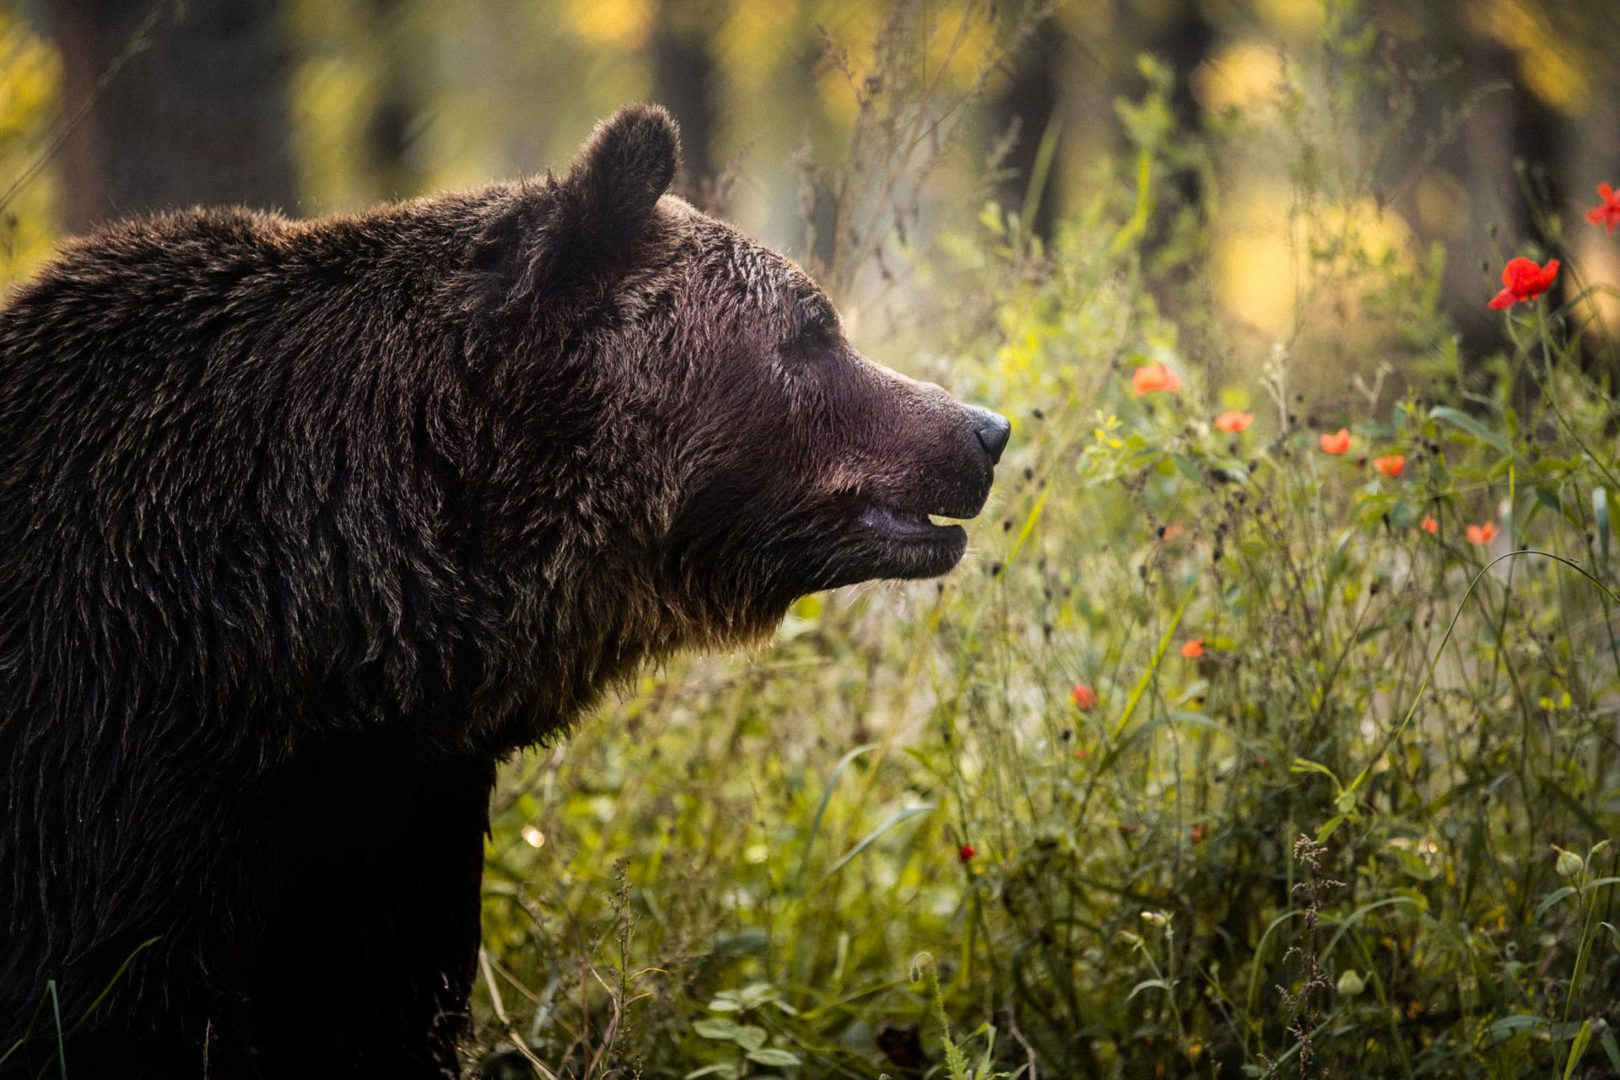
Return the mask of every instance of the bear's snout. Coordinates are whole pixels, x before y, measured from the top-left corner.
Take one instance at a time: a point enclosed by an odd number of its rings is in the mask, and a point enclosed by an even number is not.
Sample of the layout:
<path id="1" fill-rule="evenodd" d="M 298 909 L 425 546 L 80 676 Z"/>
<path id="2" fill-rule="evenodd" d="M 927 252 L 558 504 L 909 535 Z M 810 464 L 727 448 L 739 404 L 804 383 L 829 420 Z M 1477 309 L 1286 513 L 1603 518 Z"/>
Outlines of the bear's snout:
<path id="1" fill-rule="evenodd" d="M 1008 419 L 992 411 L 973 405 L 965 405 L 975 434 L 980 445 L 990 458 L 992 465 L 997 464 L 1010 437 L 1011 425 Z"/>
<path id="2" fill-rule="evenodd" d="M 976 517 L 982 508 L 993 484 L 994 470 L 1010 440 L 1011 424 L 1007 418 L 989 409 L 959 401 L 942 390 L 937 390 L 933 444 L 917 447 L 917 467 L 905 474 L 913 490 L 912 499 L 919 497 L 928 505 L 918 507 L 930 513 L 961 519 Z"/>

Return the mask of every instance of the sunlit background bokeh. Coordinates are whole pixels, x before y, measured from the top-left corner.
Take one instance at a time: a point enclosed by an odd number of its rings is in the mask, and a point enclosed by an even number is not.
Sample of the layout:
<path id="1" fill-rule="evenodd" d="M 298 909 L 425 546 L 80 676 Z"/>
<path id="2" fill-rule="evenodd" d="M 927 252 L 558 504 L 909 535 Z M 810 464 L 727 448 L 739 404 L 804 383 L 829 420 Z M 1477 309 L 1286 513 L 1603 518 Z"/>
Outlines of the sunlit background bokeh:
<path id="1" fill-rule="evenodd" d="M 1176 71 L 1170 131 L 1227 124 L 1242 128 L 1205 172 L 1211 234 L 1207 263 L 1218 312 L 1257 353 L 1313 324 L 1306 307 L 1343 307 L 1347 297 L 1294 290 L 1303 215 L 1325 209 L 1300 203 L 1300 166 L 1280 149 L 1298 125 L 1322 124 L 1338 105 L 1333 72 L 1316 53 L 1323 21 L 1341 16 L 1337 0 L 1070 0 L 1031 32 L 1011 36 L 1027 9 L 956 0 L 884 6 L 835 0 L 599 0 L 446 4 L 424 0 L 264 0 L 184 5 L 101 0 L 0 4 L 0 190 L 5 190 L 0 279 L 24 276 L 62 235 L 121 214 L 190 201 L 252 201 L 306 217 L 561 167 L 595 120 L 626 101 L 653 99 L 669 104 L 684 127 L 687 161 L 683 190 L 799 258 L 808 255 L 807 166 L 842 156 L 886 20 L 907 20 L 912 61 L 938 98 L 961 97 L 950 117 L 952 150 L 920 188 L 922 229 L 977 212 L 992 147 L 1015 130 L 991 195 L 1020 207 L 1043 133 L 1054 137 L 1038 205 L 1041 230 L 1086 197 L 1091 163 L 1122 146 L 1118 99 L 1141 93 L 1140 53 L 1155 53 Z M 1379 2 L 1372 4 L 1368 48 L 1394 55 L 1405 85 L 1389 85 L 1391 112 L 1415 101 L 1406 134 L 1314 163 L 1338 186 L 1346 257 L 1418 261 L 1436 240 L 1448 246 L 1447 298 L 1464 334 L 1483 332 L 1476 302 L 1491 284 L 1481 265 L 1505 254 L 1490 226 L 1511 234 L 1525 214 L 1527 188 L 1550 212 L 1570 214 L 1620 157 L 1616 7 L 1575 1 Z M 1589 234 L 1578 241 L 1593 270 L 1616 270 L 1614 251 Z M 1365 345 L 1348 318 L 1332 329 L 1349 353 Z"/>
<path id="2" fill-rule="evenodd" d="M 1614 688 L 1609 593 L 1507 567 L 1481 573 L 1521 541 L 1610 583 L 1620 240 L 1585 219 L 1598 183 L 1620 181 L 1620 5 L 1583 0 L 0 0 L 0 285 L 26 278 L 56 244 L 109 218 L 201 202 L 257 205 L 302 218 L 563 168 L 594 122 L 628 101 L 655 100 L 679 119 L 686 147 L 679 192 L 812 269 L 836 298 L 854 344 L 1014 418 L 1014 439 L 963 566 L 943 581 L 803 598 L 769 647 L 746 657 L 681 658 L 637 678 L 569 738 L 509 762 L 493 803 L 476 1049 L 564 1076 L 746 1074 L 718 1020 L 746 1010 L 773 1023 L 772 1039 L 837 1076 L 893 1075 L 950 1018 L 975 1044 L 994 1043 L 1012 993 L 1032 1041 L 1000 1027 L 1000 1075 L 1262 1075 L 1260 1062 L 1298 1050 L 1273 991 L 1296 950 L 1272 930 L 1299 914 L 1291 832 L 1336 828 L 1361 971 L 1383 973 L 1342 1015 L 1341 1061 L 1381 1051 L 1405 1070 L 1375 1075 L 1520 1076 L 1500 1047 L 1546 1062 L 1596 929 L 1548 908 L 1573 891 L 1550 856 L 1614 834 Z M 1509 256 L 1563 257 L 1546 299 L 1506 314 L 1486 308 Z M 1171 940 L 1213 961 L 1170 995 L 1142 942 Z M 1581 1005 L 1612 1015 L 1620 964 L 1608 951 Z M 627 1072 L 599 1071 L 597 1040 L 620 1048 Z M 1243 410 L 1255 426 L 1211 431 L 1218 410 Z M 945 988 L 927 988 L 917 956 L 932 951 Z M 1165 364 L 1159 390 L 1140 393 L 1132 375 Z"/>

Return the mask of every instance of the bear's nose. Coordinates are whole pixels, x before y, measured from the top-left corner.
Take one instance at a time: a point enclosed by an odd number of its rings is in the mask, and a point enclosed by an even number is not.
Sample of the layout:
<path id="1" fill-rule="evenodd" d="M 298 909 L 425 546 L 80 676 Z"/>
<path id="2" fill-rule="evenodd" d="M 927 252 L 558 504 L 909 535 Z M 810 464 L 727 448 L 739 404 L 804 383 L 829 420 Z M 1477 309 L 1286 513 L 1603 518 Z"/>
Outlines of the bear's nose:
<path id="1" fill-rule="evenodd" d="M 998 463 L 1010 436 L 1011 424 L 1006 418 L 989 410 L 969 405 L 973 428 L 980 444 L 993 463 Z"/>

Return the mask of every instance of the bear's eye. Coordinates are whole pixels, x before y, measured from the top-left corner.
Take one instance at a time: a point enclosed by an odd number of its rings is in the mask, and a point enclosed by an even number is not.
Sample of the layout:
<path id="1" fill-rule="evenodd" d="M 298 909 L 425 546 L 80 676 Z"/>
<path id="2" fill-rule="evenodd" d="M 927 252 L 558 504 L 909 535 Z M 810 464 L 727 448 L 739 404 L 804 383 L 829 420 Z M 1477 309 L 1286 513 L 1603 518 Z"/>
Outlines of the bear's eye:
<path id="1" fill-rule="evenodd" d="M 781 349 L 784 357 L 797 362 L 810 362 L 836 347 L 839 333 L 836 322 L 818 319 L 803 324 Z"/>

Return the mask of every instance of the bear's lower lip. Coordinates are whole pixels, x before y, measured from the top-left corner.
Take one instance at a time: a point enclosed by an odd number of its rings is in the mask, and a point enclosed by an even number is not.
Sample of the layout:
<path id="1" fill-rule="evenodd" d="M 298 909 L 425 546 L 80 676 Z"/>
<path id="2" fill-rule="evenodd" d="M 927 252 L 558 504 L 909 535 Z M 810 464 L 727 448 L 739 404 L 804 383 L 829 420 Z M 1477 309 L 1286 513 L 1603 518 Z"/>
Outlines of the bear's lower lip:
<path id="1" fill-rule="evenodd" d="M 815 568 L 807 579 L 798 583 L 799 593 L 834 588 L 875 580 L 904 580 L 936 577 L 953 569 L 965 554 L 967 533 L 959 524 L 936 525 L 924 513 L 903 511 L 879 504 L 869 504 L 844 520 L 838 539 L 806 552 L 806 564 Z"/>
<path id="2" fill-rule="evenodd" d="M 934 577 L 951 570 L 961 559 L 966 549 L 966 531 L 958 524 L 935 525 L 925 513 L 900 510 L 874 503 L 863 509 L 858 518 L 861 527 L 880 541 L 869 553 L 851 580 L 862 580 L 878 578 L 911 579 Z"/>
<path id="3" fill-rule="evenodd" d="M 888 539 L 905 542 L 928 541 L 936 542 L 955 538 L 958 534 L 965 535 L 964 530 L 958 525 L 936 525 L 925 513 L 902 511 L 876 504 L 866 506 L 859 516 L 860 523 Z"/>

